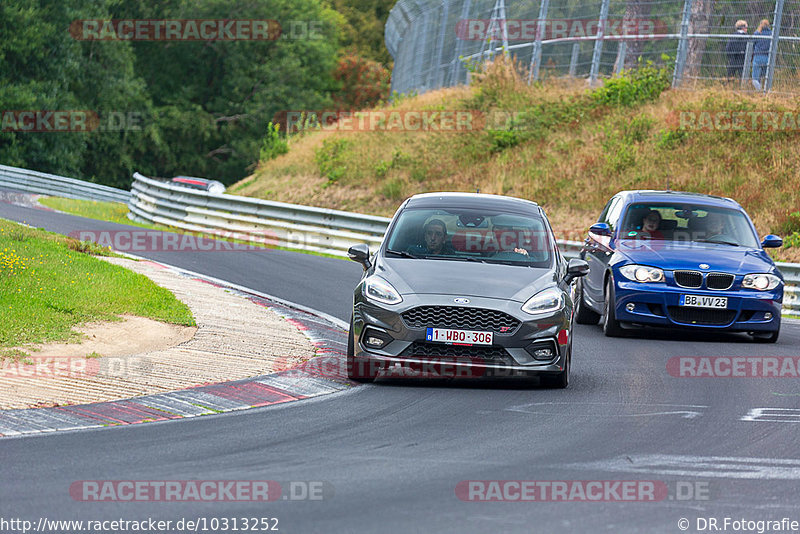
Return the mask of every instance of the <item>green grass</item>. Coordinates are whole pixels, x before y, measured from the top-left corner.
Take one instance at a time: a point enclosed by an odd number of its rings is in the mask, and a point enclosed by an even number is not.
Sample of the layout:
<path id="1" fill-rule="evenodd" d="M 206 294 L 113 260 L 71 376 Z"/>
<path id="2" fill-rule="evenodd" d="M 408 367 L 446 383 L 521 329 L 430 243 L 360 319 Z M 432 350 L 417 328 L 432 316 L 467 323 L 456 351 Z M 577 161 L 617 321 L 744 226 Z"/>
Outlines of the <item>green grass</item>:
<path id="1" fill-rule="evenodd" d="M 93 219 L 100 220 L 155 230 L 179 233 L 189 233 L 195 236 L 213 239 L 224 239 L 212 234 L 199 234 L 195 232 L 187 232 L 178 228 L 138 222 L 128 219 L 128 207 L 121 203 L 72 199 L 57 197 L 43 197 L 39 199 L 39 203 L 47 207 L 66 213 Z M 323 253 L 280 246 L 270 246 L 239 239 L 229 240 L 234 243 L 245 244 L 265 248 L 298 252 L 337 259 L 346 259 L 339 256 Z"/>
<path id="2" fill-rule="evenodd" d="M 189 309 L 167 290 L 156 285 L 144 276 L 96 258 L 86 252 L 108 253 L 99 247 L 87 245 L 63 236 L 0 219 L 0 358 L 18 359 L 27 355 L 22 351 L 10 349 L 28 344 L 55 341 L 77 341 L 77 336 L 72 327 L 86 322 L 118 320 L 119 314 L 130 314 L 175 324 L 194 326 L 195 322 Z"/>

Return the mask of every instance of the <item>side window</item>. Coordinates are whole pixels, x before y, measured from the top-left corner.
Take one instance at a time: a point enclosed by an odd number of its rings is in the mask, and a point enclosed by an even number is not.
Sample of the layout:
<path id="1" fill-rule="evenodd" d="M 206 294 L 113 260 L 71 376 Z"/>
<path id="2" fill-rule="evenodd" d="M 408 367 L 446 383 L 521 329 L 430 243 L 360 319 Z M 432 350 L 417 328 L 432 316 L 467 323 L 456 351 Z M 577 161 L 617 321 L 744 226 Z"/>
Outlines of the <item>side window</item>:
<path id="1" fill-rule="evenodd" d="M 615 230 L 619 221 L 618 220 L 623 207 L 623 203 L 619 197 L 613 199 L 606 216 L 605 221 L 611 227 L 612 231 Z"/>
<path id="2" fill-rule="evenodd" d="M 598 218 L 597 222 L 607 222 L 607 221 L 606 217 L 612 204 L 613 204 L 617 197 L 613 197 L 615 198 L 610 199 L 606 205 Z"/>

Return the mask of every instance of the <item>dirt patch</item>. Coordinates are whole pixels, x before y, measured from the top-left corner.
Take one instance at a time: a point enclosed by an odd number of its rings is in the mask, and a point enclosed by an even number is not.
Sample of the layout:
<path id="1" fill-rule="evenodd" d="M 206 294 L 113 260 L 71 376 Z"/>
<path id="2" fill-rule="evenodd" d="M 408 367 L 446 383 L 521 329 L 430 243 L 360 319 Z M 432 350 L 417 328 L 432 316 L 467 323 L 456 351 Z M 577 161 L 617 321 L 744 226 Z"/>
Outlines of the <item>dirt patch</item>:
<path id="1" fill-rule="evenodd" d="M 195 335 L 197 328 L 170 324 L 135 316 L 123 315 L 120 321 L 108 321 L 88 323 L 73 329 L 83 335 L 79 343 L 53 343 L 39 344 L 22 347 L 20 349 L 31 354 L 34 359 L 49 358 L 106 357 L 118 357 L 171 348 L 189 340 Z"/>

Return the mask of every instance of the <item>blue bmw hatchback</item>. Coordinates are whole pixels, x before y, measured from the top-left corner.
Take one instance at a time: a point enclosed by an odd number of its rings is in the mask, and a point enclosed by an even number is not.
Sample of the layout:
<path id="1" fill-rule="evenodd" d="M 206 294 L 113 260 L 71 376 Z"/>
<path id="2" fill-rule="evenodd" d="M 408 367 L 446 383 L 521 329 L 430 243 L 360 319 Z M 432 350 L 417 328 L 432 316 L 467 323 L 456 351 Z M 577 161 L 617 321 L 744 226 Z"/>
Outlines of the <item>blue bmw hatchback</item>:
<path id="1" fill-rule="evenodd" d="M 764 249 L 783 245 L 780 237 L 768 234 L 760 243 L 754 225 L 742 207 L 731 199 L 693 193 L 666 191 L 622 191 L 609 201 L 596 223 L 591 226 L 580 255 L 589 265 L 589 274 L 578 281 L 576 299 L 576 322 L 595 325 L 601 319 L 606 336 L 618 336 L 629 326 L 643 325 L 724 331 L 749 332 L 757 341 L 776 342 L 779 336 L 784 285 L 782 275 Z"/>

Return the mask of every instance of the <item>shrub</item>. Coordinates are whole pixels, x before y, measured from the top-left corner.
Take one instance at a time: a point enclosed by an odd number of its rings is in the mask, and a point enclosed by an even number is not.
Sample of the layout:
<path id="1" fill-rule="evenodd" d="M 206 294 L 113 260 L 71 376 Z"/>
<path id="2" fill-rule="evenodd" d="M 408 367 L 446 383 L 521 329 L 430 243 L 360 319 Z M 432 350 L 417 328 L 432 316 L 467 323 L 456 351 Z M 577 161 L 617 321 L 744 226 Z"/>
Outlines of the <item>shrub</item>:
<path id="1" fill-rule="evenodd" d="M 596 104 L 607 105 L 632 106 L 656 100 L 662 92 L 670 87 L 671 81 L 669 72 L 665 67 L 657 68 L 650 62 L 633 70 L 624 71 L 619 75 L 606 80 L 603 86 L 592 91 L 591 95 Z"/>
<path id="2" fill-rule="evenodd" d="M 328 184 L 332 184 L 338 181 L 346 174 L 347 170 L 348 151 L 351 145 L 351 140 L 334 138 L 324 140 L 322 146 L 315 151 L 315 160 L 322 175 L 328 178 Z"/>
<path id="3" fill-rule="evenodd" d="M 269 122 L 267 126 L 267 132 L 262 141 L 260 152 L 260 161 L 268 161 L 288 152 L 288 145 L 285 139 L 279 133 L 280 125 Z"/>

